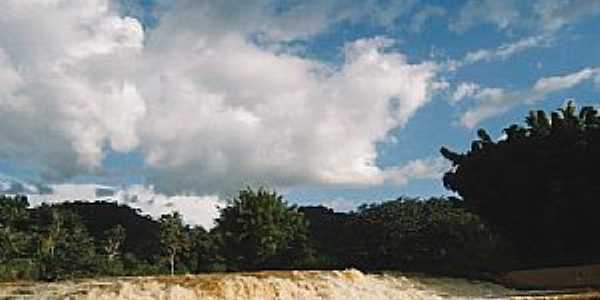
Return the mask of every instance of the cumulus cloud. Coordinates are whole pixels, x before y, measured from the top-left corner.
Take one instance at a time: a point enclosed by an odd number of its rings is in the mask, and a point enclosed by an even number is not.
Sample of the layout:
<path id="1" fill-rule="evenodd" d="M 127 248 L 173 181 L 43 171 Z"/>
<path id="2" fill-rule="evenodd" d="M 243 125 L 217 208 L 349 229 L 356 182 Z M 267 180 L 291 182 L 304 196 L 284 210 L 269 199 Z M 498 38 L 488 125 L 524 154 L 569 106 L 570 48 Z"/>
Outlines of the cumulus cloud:
<path id="1" fill-rule="evenodd" d="M 319 13 L 307 14 L 317 19 L 306 20 L 303 12 L 323 7 L 311 2 L 295 5 L 282 12 L 273 13 L 273 3 L 253 5 L 237 2 L 176 1 L 169 11 L 162 13 L 156 27 L 145 32 L 137 19 L 119 16 L 107 0 L 77 1 L 73 0 L 31 1 L 6 0 L 0 3 L 3 16 L 0 22 L 0 133 L 3 137 L 0 158 L 36 166 L 45 178 L 58 181 L 76 175 L 99 171 L 108 151 L 141 153 L 145 159 L 149 183 L 161 194 L 210 194 L 239 188 L 243 184 L 255 183 L 282 186 L 301 184 L 350 184 L 365 185 L 383 183 L 385 171 L 375 165 L 377 154 L 375 144 L 384 140 L 392 129 L 404 126 L 417 110 L 428 102 L 432 93 L 439 85 L 435 80 L 439 67 L 432 62 L 412 63 L 403 54 L 390 50 L 393 40 L 380 37 L 350 42 L 344 49 L 345 62 L 336 67 L 282 51 L 275 52 L 251 40 L 257 33 L 273 41 L 300 39 L 323 30 L 328 24 Z M 399 12 L 387 16 L 387 10 L 348 10 L 335 19 L 376 18 L 382 23 L 393 21 Z M 412 6 L 412 1 L 394 2 L 403 8 Z"/>
<path id="2" fill-rule="evenodd" d="M 142 126 L 142 148 L 149 164 L 155 172 L 152 180 L 159 190 L 171 192 L 182 190 L 198 192 L 208 190 L 212 191 L 254 182 L 283 186 L 297 184 L 376 184 L 382 181 L 381 171 L 374 163 L 377 154 L 374 143 L 383 140 L 391 129 L 403 126 L 418 109 L 428 101 L 437 67 L 432 63 L 409 64 L 402 54 L 385 51 L 392 41 L 384 38 L 364 39 L 347 45 L 344 52 L 346 59 L 339 69 L 332 70 L 318 62 L 287 55 L 268 52 L 246 41 L 242 36 L 230 35 L 197 44 L 203 38 L 200 33 L 182 44 L 166 42 L 159 43 L 173 45 L 171 49 L 149 49 L 148 58 L 158 66 L 152 68 L 166 72 L 145 77 L 143 95 L 148 103 L 147 123 Z M 175 32 L 149 38 L 173 40 L 179 38 Z"/>
<path id="3" fill-rule="evenodd" d="M 141 25 L 134 19 L 120 17 L 111 11 L 107 1 L 24 1 L 8 0 L 0 2 L 0 9 L 3 13 L 0 24 L 0 116 L 2 123 L 0 134 L 3 138 L 3 145 L 0 151 L 0 158 L 25 162 L 37 165 L 48 179 L 61 178 L 97 168 L 103 156 L 103 149 L 107 144 L 117 150 L 131 150 L 138 144 L 133 128 L 144 108 L 135 88 L 124 76 L 123 67 L 130 58 L 137 55 L 142 48 L 143 34 Z"/>
<path id="4" fill-rule="evenodd" d="M 36 206 L 46 203 L 60 203 L 68 201 L 89 201 L 91 202 L 100 200 L 124 204 L 136 209 L 140 209 L 142 213 L 157 219 L 162 215 L 175 211 L 181 213 L 185 222 L 191 225 L 199 225 L 207 229 L 214 227 L 214 219 L 218 217 L 220 208 L 226 203 L 217 196 L 194 196 L 188 195 L 168 196 L 155 192 L 153 188 L 140 185 L 135 185 L 124 188 L 115 187 L 92 184 L 59 184 L 51 186 L 53 192 L 49 194 L 29 194 L 31 206 Z M 98 190 L 104 191 L 102 195 L 98 195 Z"/>
<path id="5" fill-rule="evenodd" d="M 540 78 L 532 87 L 525 89 L 513 91 L 508 91 L 501 88 L 479 88 L 477 92 L 473 94 L 473 98 L 478 100 L 478 104 L 464 113 L 460 121 L 461 125 L 469 128 L 473 128 L 479 123 L 484 120 L 504 113 L 518 105 L 542 100 L 552 93 L 571 88 L 585 81 L 594 79 L 600 72 L 600 68 L 586 68 L 570 74 Z"/>

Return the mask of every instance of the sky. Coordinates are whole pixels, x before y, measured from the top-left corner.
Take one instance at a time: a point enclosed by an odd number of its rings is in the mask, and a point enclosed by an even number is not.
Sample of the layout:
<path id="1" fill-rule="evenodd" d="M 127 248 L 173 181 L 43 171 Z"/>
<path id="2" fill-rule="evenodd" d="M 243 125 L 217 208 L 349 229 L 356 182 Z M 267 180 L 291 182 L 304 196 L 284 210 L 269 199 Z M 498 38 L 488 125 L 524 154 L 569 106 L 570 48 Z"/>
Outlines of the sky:
<path id="1" fill-rule="evenodd" d="M 32 203 L 104 199 L 132 205 L 154 216 L 179 209 L 189 223 L 210 227 L 218 208 L 245 185 L 274 187 L 291 203 L 303 205 L 322 204 L 346 212 L 359 204 L 394 199 L 402 196 L 423 197 L 452 195 L 442 187 L 441 176 L 452 166 L 439 155 L 440 146 L 464 152 L 480 127 L 499 140 L 503 127 L 522 122 L 529 110 L 555 110 L 571 99 L 578 105 L 599 105 L 600 75 L 600 0 L 468 1 L 382 0 L 350 1 L 293 0 L 213 1 L 185 0 L 2 0 L 0 6 L 0 187 L 6 193 L 28 193 Z"/>

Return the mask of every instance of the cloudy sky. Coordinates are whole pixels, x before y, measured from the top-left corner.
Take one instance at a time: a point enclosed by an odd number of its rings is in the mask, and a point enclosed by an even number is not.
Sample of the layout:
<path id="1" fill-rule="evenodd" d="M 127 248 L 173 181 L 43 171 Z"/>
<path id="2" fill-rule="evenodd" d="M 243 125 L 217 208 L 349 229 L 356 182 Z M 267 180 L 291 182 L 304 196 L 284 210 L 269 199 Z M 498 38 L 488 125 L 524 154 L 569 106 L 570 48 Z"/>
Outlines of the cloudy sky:
<path id="1" fill-rule="evenodd" d="M 464 151 L 478 128 L 484 127 L 495 137 L 501 137 L 504 126 L 521 121 L 529 109 L 556 109 L 570 98 L 580 105 L 598 105 L 600 86 L 600 1 L 580 0 L 497 1 L 493 0 L 442 1 L 408 0 L 278 0 L 231 1 L 169 0 L 1 0 L 0 9 L 0 186 L 7 192 L 29 192 L 34 203 L 67 199 L 115 199 L 141 208 L 155 216 L 169 209 L 181 209 L 189 222 L 209 226 L 216 206 L 244 185 L 265 185 L 282 191 L 291 202 L 303 204 L 323 203 L 338 209 L 351 209 L 358 203 L 392 199 L 401 195 L 426 196 L 446 194 L 439 177 L 449 166 L 437 153 L 441 145 Z"/>

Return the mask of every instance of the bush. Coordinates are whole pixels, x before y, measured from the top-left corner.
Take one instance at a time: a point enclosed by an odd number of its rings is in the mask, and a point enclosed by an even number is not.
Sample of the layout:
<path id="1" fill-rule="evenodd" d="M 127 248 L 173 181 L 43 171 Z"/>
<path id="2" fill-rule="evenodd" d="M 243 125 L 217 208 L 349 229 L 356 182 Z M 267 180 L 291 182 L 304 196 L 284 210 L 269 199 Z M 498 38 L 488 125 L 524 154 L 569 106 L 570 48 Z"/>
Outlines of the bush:
<path id="1" fill-rule="evenodd" d="M 38 271 L 38 267 L 37 262 L 32 259 L 13 259 L 0 264 L 0 281 L 32 280 L 39 278 Z"/>

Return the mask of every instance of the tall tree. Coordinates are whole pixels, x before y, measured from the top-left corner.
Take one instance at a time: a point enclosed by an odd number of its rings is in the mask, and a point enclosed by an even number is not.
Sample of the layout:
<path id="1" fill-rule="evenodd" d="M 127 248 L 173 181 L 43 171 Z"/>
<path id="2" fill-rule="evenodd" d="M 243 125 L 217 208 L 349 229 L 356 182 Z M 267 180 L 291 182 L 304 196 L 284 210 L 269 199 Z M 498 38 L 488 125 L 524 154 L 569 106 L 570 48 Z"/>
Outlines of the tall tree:
<path id="1" fill-rule="evenodd" d="M 222 208 L 220 216 L 216 221 L 217 226 L 214 230 L 221 239 L 223 253 L 232 269 L 290 268 L 301 264 L 310 254 L 307 235 L 308 228 L 305 219 L 295 206 L 290 206 L 284 201 L 282 196 L 273 191 L 269 191 L 263 188 L 256 190 L 249 188 L 240 191 L 237 197 L 233 198 L 226 207 Z"/>
<path id="2" fill-rule="evenodd" d="M 175 272 L 175 265 L 176 259 L 181 253 L 189 248 L 189 238 L 187 234 L 186 229 L 183 223 L 182 216 L 177 212 L 172 212 L 174 213 L 162 215 L 159 221 L 160 225 L 161 243 L 164 249 L 167 254 L 170 265 L 170 270 L 172 277 Z"/>
<path id="3" fill-rule="evenodd" d="M 467 208 L 479 214 L 514 241 L 525 264 L 535 265 L 557 263 L 571 263 L 595 261 L 600 262 L 600 241 L 594 238 L 596 229 L 600 226 L 600 220 L 594 212 L 600 211 L 600 202 L 597 198 L 600 193 L 599 175 L 600 161 L 600 116 L 593 107 L 583 107 L 579 113 L 571 102 L 551 115 L 550 119 L 544 111 L 530 112 L 525 121 L 525 126 L 511 125 L 504 130 L 507 138 L 496 141 L 481 136 L 472 143 L 471 151 L 459 154 L 442 147 L 441 153 L 454 164 L 453 168 L 444 175 L 444 185 L 449 189 L 458 193 L 464 200 Z"/>
<path id="4" fill-rule="evenodd" d="M 121 251 L 123 243 L 126 237 L 125 228 L 119 224 L 108 230 L 105 232 L 105 236 L 104 245 L 103 249 L 107 256 L 107 261 L 112 262 L 117 256 L 121 255 Z"/>

